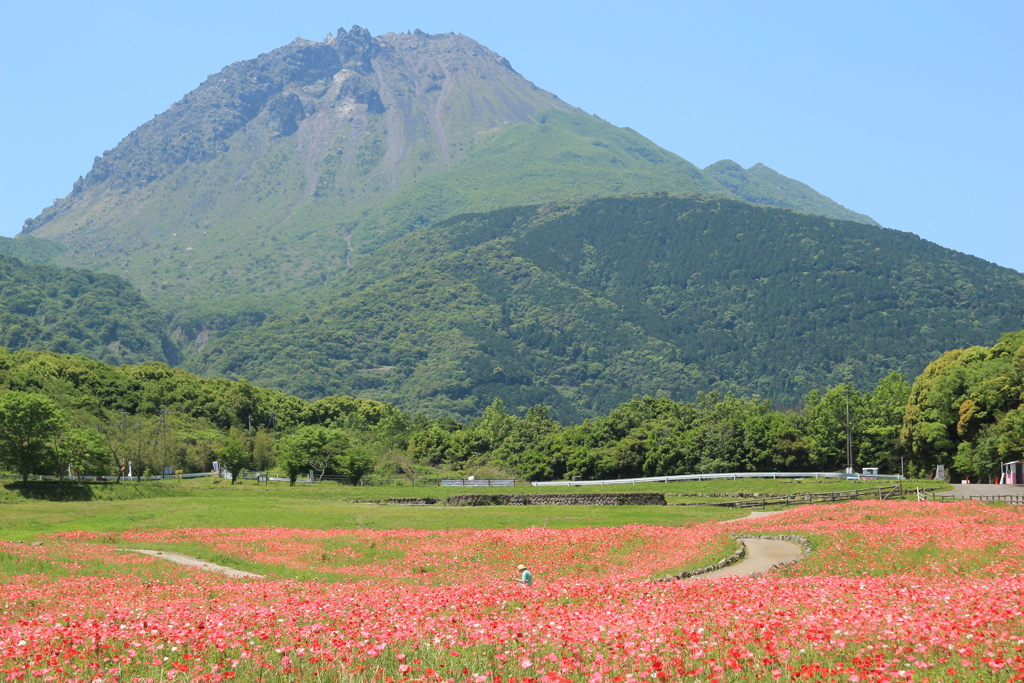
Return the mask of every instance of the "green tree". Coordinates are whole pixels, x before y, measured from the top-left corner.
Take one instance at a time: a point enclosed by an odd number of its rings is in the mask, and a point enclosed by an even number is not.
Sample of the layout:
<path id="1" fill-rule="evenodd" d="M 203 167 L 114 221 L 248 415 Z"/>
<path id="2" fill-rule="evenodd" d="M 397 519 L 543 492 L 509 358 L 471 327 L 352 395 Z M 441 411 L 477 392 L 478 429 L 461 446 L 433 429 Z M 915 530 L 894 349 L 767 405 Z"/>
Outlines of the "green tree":
<path id="1" fill-rule="evenodd" d="M 329 428 L 318 425 L 310 425 L 299 429 L 293 434 L 284 437 L 277 442 L 277 465 L 285 470 L 292 486 L 296 483 L 299 474 L 305 469 L 318 470 L 321 474 L 329 468 L 337 464 L 337 457 L 343 454 L 348 445 L 348 438 L 342 430 Z"/>
<path id="2" fill-rule="evenodd" d="M 224 445 L 219 449 L 216 452 L 221 468 L 226 469 L 230 472 L 231 478 L 231 484 L 234 484 L 240 474 L 250 465 L 251 459 L 250 454 L 246 451 L 244 442 L 237 436 L 229 436 Z"/>
<path id="3" fill-rule="evenodd" d="M 975 347 L 947 352 L 929 364 L 915 382 L 911 390 L 900 435 L 903 443 L 917 463 L 929 468 L 937 463 L 951 465 L 958 474 L 979 479 L 997 476 L 1001 460 L 1012 458 L 1024 449 L 1018 414 L 1024 404 L 1024 331 L 1004 335 L 993 347 Z"/>
<path id="4" fill-rule="evenodd" d="M 95 430 L 90 428 L 78 428 L 65 431 L 55 439 L 54 456 L 54 467 L 59 477 L 70 471 L 80 475 L 102 475 L 109 471 L 111 464 L 111 457 L 105 438 Z"/>
<path id="5" fill-rule="evenodd" d="M 812 390 L 805 398 L 807 418 L 807 431 L 810 443 L 810 464 L 819 469 L 847 468 L 847 416 L 849 416 L 854 468 L 859 461 L 859 437 L 862 433 L 862 426 L 860 418 L 863 413 L 864 396 L 847 383 L 832 387 L 823 396 L 816 390 Z"/>
<path id="6" fill-rule="evenodd" d="M 256 431 L 253 447 L 253 465 L 256 470 L 264 471 L 273 467 L 274 457 L 274 438 L 273 433 L 268 430 L 260 429 Z"/>
<path id="7" fill-rule="evenodd" d="M 23 484 L 27 484 L 29 474 L 46 468 L 53 451 L 52 442 L 66 427 L 65 419 L 53 400 L 43 395 L 18 391 L 8 391 L 0 395 L 0 458 L 2 462 L 22 475 Z"/>

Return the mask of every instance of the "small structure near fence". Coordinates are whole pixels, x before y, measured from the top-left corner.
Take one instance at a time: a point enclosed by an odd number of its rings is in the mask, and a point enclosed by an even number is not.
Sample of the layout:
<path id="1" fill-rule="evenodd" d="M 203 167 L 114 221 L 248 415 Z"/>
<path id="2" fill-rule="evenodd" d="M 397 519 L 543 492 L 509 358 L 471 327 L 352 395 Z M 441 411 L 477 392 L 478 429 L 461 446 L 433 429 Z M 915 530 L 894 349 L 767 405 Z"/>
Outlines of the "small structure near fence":
<path id="1" fill-rule="evenodd" d="M 1024 461 L 1014 461 L 1001 464 L 1001 483 L 1005 485 L 1024 485 Z"/>

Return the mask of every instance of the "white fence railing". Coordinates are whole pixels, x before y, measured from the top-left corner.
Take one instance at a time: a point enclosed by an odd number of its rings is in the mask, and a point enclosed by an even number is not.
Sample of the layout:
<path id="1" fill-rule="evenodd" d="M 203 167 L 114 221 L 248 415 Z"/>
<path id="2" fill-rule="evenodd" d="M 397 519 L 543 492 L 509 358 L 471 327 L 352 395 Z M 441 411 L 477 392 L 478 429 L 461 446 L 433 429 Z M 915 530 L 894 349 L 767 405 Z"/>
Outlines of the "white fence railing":
<path id="1" fill-rule="evenodd" d="M 902 479 L 901 475 L 864 475 L 855 473 L 835 472 L 745 472 L 739 473 L 677 475 L 609 480 L 596 480 L 532 482 L 532 486 L 581 486 L 662 483 L 689 481 L 704 481 L 728 479 L 763 478 L 779 479 L 806 478 L 830 478 L 864 480 Z"/>

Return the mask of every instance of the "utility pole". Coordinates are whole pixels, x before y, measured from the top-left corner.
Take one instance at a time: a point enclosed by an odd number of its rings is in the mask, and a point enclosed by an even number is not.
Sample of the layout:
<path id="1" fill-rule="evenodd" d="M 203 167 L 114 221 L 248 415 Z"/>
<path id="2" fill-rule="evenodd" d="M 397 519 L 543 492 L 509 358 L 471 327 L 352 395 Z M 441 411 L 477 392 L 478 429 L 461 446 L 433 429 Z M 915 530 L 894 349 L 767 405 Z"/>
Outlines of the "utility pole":
<path id="1" fill-rule="evenodd" d="M 121 444 L 123 445 L 127 444 L 127 440 L 124 435 L 125 421 L 127 415 L 127 411 L 122 410 L 118 412 L 121 417 L 119 424 L 119 430 L 121 438 Z M 131 477 L 131 460 L 127 460 L 127 469 L 129 480 Z M 128 455 L 131 455 L 130 445 L 126 450 Z"/>
<path id="2" fill-rule="evenodd" d="M 852 436 L 850 418 L 850 387 L 847 385 L 846 392 L 846 430 L 847 470 L 847 474 L 853 474 L 852 444 Z"/>
<path id="3" fill-rule="evenodd" d="M 159 409 L 161 427 L 162 447 L 161 470 L 161 479 L 163 479 L 165 475 L 166 463 L 166 419 L 165 421 L 167 410 L 165 409 Z"/>

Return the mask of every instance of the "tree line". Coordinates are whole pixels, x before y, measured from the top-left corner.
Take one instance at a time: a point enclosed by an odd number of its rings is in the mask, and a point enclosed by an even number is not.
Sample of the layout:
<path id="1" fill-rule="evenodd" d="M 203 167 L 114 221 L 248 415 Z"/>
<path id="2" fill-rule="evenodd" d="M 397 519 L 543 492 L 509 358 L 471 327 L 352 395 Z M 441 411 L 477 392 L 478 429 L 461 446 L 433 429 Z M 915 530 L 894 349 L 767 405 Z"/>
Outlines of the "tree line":
<path id="1" fill-rule="evenodd" d="M 301 473 L 347 476 L 354 483 L 370 475 L 391 477 L 510 476 L 540 480 L 580 477 L 607 479 L 699 473 L 758 471 L 838 471 L 847 466 L 848 450 L 854 467 L 879 467 L 882 472 L 929 477 L 940 463 L 957 475 L 980 479 L 997 475 L 999 463 L 1024 457 L 1024 331 L 1006 335 L 994 346 L 951 351 L 932 362 L 912 386 L 898 373 L 891 373 L 866 392 L 847 382 L 807 393 L 798 409 L 778 410 L 766 399 L 713 392 L 699 394 L 693 402 L 657 396 L 634 397 L 601 417 L 566 426 L 554 421 L 544 405 L 535 405 L 518 416 L 497 398 L 477 416 L 463 422 L 448 416 L 431 418 L 368 399 L 334 396 L 308 401 L 242 381 L 202 378 L 157 362 L 117 367 L 80 357 L 41 351 L 0 351 L 0 464 L 26 481 L 30 474 L 123 476 L 152 474 L 208 471 L 216 460 L 235 477 L 245 470 L 275 471 L 295 481 Z"/>

